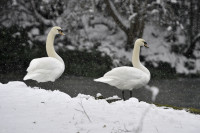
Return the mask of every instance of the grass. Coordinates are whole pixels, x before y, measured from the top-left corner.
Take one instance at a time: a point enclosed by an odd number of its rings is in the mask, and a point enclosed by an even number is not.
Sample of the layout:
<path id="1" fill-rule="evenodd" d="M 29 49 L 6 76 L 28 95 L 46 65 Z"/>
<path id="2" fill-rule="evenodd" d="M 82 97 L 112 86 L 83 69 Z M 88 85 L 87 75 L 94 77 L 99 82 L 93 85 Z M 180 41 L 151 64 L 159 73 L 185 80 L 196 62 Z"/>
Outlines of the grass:
<path id="1" fill-rule="evenodd" d="M 171 108 L 175 109 L 176 110 L 184 110 L 191 113 L 200 115 L 200 109 L 192 108 L 179 107 L 170 105 L 165 105 L 157 104 L 155 103 L 156 106 L 161 107 L 165 107 L 166 109 Z"/>

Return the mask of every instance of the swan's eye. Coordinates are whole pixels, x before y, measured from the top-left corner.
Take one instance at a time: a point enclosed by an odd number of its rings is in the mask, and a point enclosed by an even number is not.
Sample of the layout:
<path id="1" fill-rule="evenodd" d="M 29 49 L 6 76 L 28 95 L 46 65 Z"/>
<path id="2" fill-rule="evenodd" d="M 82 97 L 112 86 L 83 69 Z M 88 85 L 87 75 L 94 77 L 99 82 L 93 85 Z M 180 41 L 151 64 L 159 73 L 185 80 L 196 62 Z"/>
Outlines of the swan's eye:
<path id="1" fill-rule="evenodd" d="M 63 31 L 60 29 L 56 29 L 59 30 L 57 31 L 62 33 Z"/>
<path id="2" fill-rule="evenodd" d="M 146 44 L 148 43 L 144 41 L 144 44 Z"/>

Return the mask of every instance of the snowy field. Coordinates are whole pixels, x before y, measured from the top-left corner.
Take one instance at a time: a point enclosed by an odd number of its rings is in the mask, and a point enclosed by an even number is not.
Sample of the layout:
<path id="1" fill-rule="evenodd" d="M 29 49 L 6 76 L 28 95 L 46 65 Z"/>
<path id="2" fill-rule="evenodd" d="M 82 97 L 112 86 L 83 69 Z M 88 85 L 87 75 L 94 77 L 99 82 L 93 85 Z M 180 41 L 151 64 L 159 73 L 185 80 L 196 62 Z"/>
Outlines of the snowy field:
<path id="1" fill-rule="evenodd" d="M 49 91 L 42 89 L 28 87 L 25 83 L 16 81 L 5 84 L 0 84 L 0 133 L 128 133 L 126 132 L 138 133 L 200 133 L 200 115 L 195 115 L 182 110 L 164 109 L 163 107 L 159 107 L 143 102 L 138 102 L 137 98 L 132 98 L 126 101 L 118 101 L 110 104 L 103 100 L 96 100 L 90 96 L 80 94 L 76 97 L 72 98 L 68 95 L 59 91 Z"/>

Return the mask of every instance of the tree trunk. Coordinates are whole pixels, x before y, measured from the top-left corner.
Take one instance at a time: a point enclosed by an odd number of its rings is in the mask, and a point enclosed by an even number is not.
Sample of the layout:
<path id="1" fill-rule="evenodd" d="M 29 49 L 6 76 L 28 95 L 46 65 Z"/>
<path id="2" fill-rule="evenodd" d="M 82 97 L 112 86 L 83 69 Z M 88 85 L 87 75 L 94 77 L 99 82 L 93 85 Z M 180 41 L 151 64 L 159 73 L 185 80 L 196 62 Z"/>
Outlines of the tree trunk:
<path id="1" fill-rule="evenodd" d="M 133 44 L 135 39 L 137 38 L 141 38 L 143 34 L 144 26 L 145 22 L 144 24 L 144 14 L 146 13 L 139 13 L 140 8 L 139 10 L 138 6 L 139 7 L 138 3 L 134 1 L 134 12 L 137 13 L 138 13 L 137 16 L 134 17 L 134 20 L 130 20 L 129 23 L 130 25 L 128 26 L 124 25 L 122 21 L 124 21 L 120 19 L 120 17 L 119 13 L 115 12 L 117 11 L 114 6 L 113 3 L 110 2 L 110 0 L 104 0 L 104 1 L 107 6 L 107 11 L 111 17 L 112 17 L 115 22 L 119 27 L 126 35 L 127 39 L 127 41 L 125 45 L 125 50 L 127 51 L 133 48 Z"/>
<path id="2" fill-rule="evenodd" d="M 187 49 L 186 53 L 183 54 L 188 58 L 195 58 L 195 55 L 194 57 L 193 52 L 195 48 L 195 43 L 191 43 L 193 44 L 190 44 L 189 48 Z"/>
<path id="3" fill-rule="evenodd" d="M 144 27 L 144 20 L 143 16 L 142 16 L 138 14 L 135 18 L 135 20 L 131 22 L 130 23 L 130 27 L 126 35 L 127 35 L 127 42 L 125 48 L 127 50 L 131 49 L 132 48 L 133 48 L 134 43 L 133 45 L 135 39 L 138 38 L 142 38 Z"/>
<path id="4" fill-rule="evenodd" d="M 186 57 L 190 58 L 194 58 L 193 52 L 195 47 L 195 43 L 193 41 L 193 23 L 194 17 L 193 19 L 194 15 L 193 10 L 194 7 L 193 0 L 191 0 L 190 3 L 190 9 L 189 16 L 190 14 L 189 19 L 190 24 L 189 27 L 189 46 L 187 50 L 184 54 Z"/>
<path id="5" fill-rule="evenodd" d="M 134 33 L 133 32 L 129 32 L 125 35 L 127 36 L 127 41 L 125 47 L 126 52 L 127 51 L 131 49 L 132 48 L 133 48 L 134 43 L 133 45 L 134 41 Z"/>
<path id="6" fill-rule="evenodd" d="M 197 42 L 200 40 L 200 33 L 195 37 L 194 38 L 192 42 L 192 43 L 184 55 L 189 58 L 195 58 L 194 54 L 193 53 L 194 50 Z"/>

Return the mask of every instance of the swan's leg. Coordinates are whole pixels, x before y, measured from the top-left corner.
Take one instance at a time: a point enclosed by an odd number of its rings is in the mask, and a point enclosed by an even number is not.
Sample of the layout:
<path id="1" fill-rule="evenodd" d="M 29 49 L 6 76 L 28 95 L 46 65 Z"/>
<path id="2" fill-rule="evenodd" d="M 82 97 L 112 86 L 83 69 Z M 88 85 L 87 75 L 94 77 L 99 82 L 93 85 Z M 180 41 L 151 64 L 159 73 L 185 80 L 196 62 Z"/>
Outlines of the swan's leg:
<path id="1" fill-rule="evenodd" d="M 51 90 L 57 89 L 55 87 L 55 83 L 53 81 L 52 83 L 52 89 Z"/>
<path id="2" fill-rule="evenodd" d="M 124 90 L 122 92 L 122 97 L 125 102 Z"/>
<path id="3" fill-rule="evenodd" d="M 40 84 L 40 82 L 37 82 L 37 85 L 39 89 L 41 89 Z"/>
<path id="4" fill-rule="evenodd" d="M 130 90 L 130 99 L 132 96 L 132 90 Z"/>

